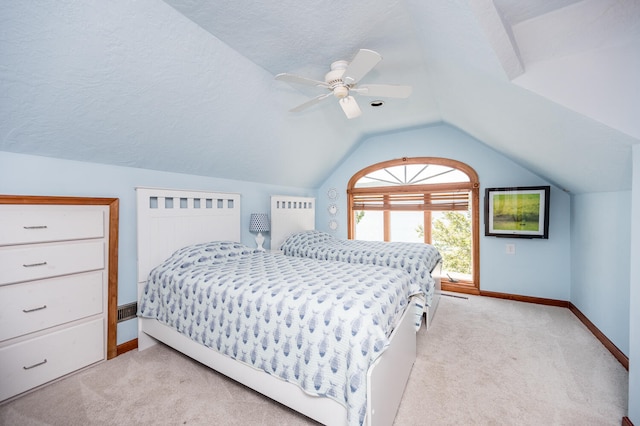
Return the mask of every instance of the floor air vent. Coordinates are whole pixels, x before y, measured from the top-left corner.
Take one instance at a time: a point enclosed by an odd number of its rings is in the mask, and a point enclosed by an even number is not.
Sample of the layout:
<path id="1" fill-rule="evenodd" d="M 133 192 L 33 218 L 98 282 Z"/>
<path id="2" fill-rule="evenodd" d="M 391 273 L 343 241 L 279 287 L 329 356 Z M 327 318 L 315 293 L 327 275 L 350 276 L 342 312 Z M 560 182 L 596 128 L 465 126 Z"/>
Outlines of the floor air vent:
<path id="1" fill-rule="evenodd" d="M 117 322 L 120 322 L 135 318 L 137 313 L 137 302 L 127 304 L 118 307 L 117 316 Z"/>

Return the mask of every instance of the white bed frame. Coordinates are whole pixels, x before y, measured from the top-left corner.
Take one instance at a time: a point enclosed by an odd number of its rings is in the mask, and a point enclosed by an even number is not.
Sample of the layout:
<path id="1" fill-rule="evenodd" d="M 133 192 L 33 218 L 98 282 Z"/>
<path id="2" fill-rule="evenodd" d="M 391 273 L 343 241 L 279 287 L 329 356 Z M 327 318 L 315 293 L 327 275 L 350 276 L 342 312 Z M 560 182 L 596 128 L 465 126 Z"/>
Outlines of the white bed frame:
<path id="1" fill-rule="evenodd" d="M 240 194 L 143 188 L 137 188 L 138 254 L 138 295 L 142 293 L 149 271 L 176 250 L 189 244 L 218 240 L 240 241 Z M 219 353 L 192 340 L 154 319 L 139 318 L 138 349 L 143 350 L 161 342 L 229 377 L 323 424 L 332 425 L 347 425 L 347 409 L 335 400 L 308 394 L 295 385 Z M 416 357 L 416 334 L 411 307 L 404 314 L 400 323 L 392 333 L 390 346 L 370 367 L 367 376 L 367 404 L 366 425 L 392 425 L 401 400 L 404 389 Z"/>
<path id="2" fill-rule="evenodd" d="M 288 237 L 294 233 L 309 230 L 315 230 L 315 198 L 307 197 L 275 195 L 271 197 L 271 246 L 272 250 L 279 250 L 281 245 L 285 242 Z M 431 325 L 437 309 L 441 295 L 441 273 L 442 263 L 440 262 L 436 267 L 432 273 L 435 283 L 434 293 L 431 302 L 431 306 L 425 306 L 425 328 L 428 329 Z"/>

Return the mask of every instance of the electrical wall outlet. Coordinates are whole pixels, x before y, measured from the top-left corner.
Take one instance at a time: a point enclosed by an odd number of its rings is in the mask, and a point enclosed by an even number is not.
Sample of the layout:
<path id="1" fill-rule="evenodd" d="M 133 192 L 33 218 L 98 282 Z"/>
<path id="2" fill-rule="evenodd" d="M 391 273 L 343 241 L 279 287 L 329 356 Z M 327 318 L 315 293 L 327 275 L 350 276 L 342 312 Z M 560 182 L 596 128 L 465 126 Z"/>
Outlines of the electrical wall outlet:
<path id="1" fill-rule="evenodd" d="M 516 249 L 515 244 L 511 243 L 507 243 L 505 247 L 505 253 L 511 255 L 515 255 L 516 251 Z"/>

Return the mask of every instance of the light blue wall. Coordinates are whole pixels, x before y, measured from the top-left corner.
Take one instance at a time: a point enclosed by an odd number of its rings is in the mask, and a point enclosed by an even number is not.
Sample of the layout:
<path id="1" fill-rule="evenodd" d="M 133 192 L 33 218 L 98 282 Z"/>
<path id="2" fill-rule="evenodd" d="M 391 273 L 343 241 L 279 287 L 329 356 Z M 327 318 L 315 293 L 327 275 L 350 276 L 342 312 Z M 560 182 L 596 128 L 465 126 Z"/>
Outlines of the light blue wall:
<path id="1" fill-rule="evenodd" d="M 629 325 L 630 257 L 631 191 L 610 193 L 595 193 L 576 195 L 572 197 L 571 219 L 572 251 L 571 263 L 572 267 L 571 302 L 623 352 L 629 355 Z"/>
<path id="2" fill-rule="evenodd" d="M 549 185 L 547 181 L 521 167 L 477 140 L 447 124 L 441 124 L 364 138 L 359 145 L 334 171 L 318 191 L 316 224 L 318 229 L 328 231 L 330 217 L 327 211 L 329 200 L 326 195 L 329 188 L 338 188 L 340 195 L 337 203 L 339 208 L 337 236 L 346 237 L 346 187 L 349 180 L 356 172 L 372 164 L 397 158 L 424 156 L 451 158 L 466 163 L 478 173 L 481 185 L 481 199 L 487 187 L 524 186 Z M 480 276 L 482 290 L 562 300 L 570 300 L 570 196 L 552 185 L 550 205 L 550 227 L 548 240 L 484 237 L 484 214 L 481 200 Z M 516 254 L 508 256 L 505 252 L 505 243 L 516 244 Z"/>
<path id="3" fill-rule="evenodd" d="M 635 260 L 631 263 L 629 299 L 630 303 L 629 338 L 629 383 L 628 416 L 634 425 L 640 425 L 640 302 L 640 262 L 637 261 L 640 257 L 640 215 L 640 145 L 634 145 L 633 150 L 633 172 L 631 217 L 635 219 L 631 221 L 631 243 L 630 258 Z"/>
<path id="4" fill-rule="evenodd" d="M 241 193 L 242 231 L 242 242 L 248 245 L 255 245 L 255 236 L 248 231 L 249 215 L 253 212 L 270 212 L 270 196 L 274 194 L 287 195 L 314 196 L 314 191 L 298 188 L 265 185 L 258 183 L 205 177 L 132 168 L 111 166 L 10 153 L 0 151 L 0 194 L 101 197 L 114 197 L 120 199 L 119 256 L 119 268 L 118 305 L 133 302 L 137 299 L 136 246 L 136 209 L 135 186 L 142 186 L 166 188 L 221 191 Z M 137 338 L 136 319 L 118 324 L 117 340 L 118 344 Z M 269 247 L 270 240 L 266 235 L 265 247 Z"/>

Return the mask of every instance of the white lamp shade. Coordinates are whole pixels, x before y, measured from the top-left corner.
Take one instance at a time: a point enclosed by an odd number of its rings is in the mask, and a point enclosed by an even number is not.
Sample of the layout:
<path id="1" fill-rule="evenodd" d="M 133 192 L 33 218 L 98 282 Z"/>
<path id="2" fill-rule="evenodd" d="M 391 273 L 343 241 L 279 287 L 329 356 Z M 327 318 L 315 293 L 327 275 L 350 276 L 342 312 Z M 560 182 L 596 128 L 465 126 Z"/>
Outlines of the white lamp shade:
<path id="1" fill-rule="evenodd" d="M 265 213 L 253 213 L 250 217 L 250 232 L 266 232 L 270 231 L 270 223 L 268 215 Z"/>

